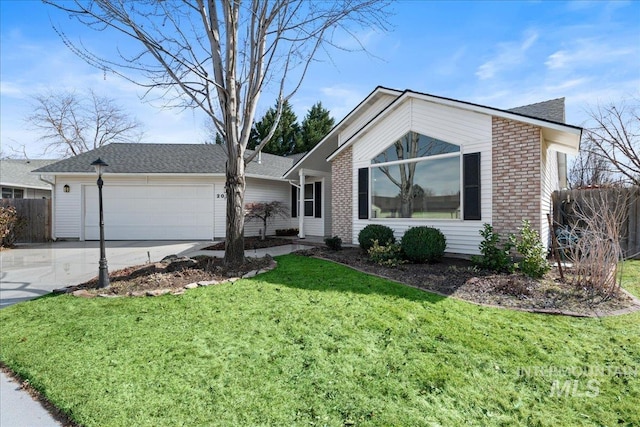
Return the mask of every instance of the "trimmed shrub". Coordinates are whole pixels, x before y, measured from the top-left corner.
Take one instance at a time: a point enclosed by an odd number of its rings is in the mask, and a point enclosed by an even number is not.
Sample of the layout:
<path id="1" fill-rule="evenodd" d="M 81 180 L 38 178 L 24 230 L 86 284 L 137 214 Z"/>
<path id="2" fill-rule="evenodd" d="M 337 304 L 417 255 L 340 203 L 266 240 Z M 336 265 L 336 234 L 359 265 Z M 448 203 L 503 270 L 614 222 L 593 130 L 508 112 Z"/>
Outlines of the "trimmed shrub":
<path id="1" fill-rule="evenodd" d="M 472 255 L 472 262 L 481 268 L 498 272 L 507 272 L 512 273 L 514 269 L 514 263 L 509 253 L 513 246 L 511 234 L 507 241 L 500 247 L 501 238 L 499 233 L 494 232 L 493 227 L 489 224 L 485 223 L 483 229 L 478 233 L 484 238 L 479 247 L 482 256 Z"/>
<path id="2" fill-rule="evenodd" d="M 546 259 L 546 252 L 539 235 L 537 231 L 532 229 L 528 220 L 523 220 L 519 241 L 512 235 L 511 242 L 523 258 L 517 265 L 519 270 L 527 276 L 535 279 L 543 277 L 546 272 L 550 270 L 550 266 Z"/>
<path id="3" fill-rule="evenodd" d="M 358 238 L 359 244 L 363 250 L 368 251 L 373 246 L 373 242 L 377 239 L 379 246 L 386 246 L 395 242 L 395 238 L 392 229 L 386 226 L 377 224 L 370 224 L 360 231 Z"/>
<path id="4" fill-rule="evenodd" d="M 299 231 L 298 228 L 291 228 L 287 229 L 279 229 L 275 230 L 276 237 L 277 236 L 297 236 Z"/>
<path id="5" fill-rule="evenodd" d="M 413 262 L 435 262 L 441 259 L 446 248 L 446 238 L 439 229 L 425 226 L 411 227 L 403 236 L 401 240 L 401 247 L 404 254 L 407 259 Z"/>
<path id="6" fill-rule="evenodd" d="M 341 238 L 337 236 L 332 236 L 334 237 L 328 237 L 324 239 L 324 241 L 326 245 L 329 249 L 334 251 L 338 251 L 342 249 L 342 240 Z"/>
<path id="7" fill-rule="evenodd" d="M 371 261 L 383 266 L 390 267 L 395 267 L 406 262 L 406 261 L 402 259 L 402 250 L 399 244 L 391 243 L 383 246 L 379 245 L 377 240 L 374 240 L 372 247 L 367 251 Z"/>

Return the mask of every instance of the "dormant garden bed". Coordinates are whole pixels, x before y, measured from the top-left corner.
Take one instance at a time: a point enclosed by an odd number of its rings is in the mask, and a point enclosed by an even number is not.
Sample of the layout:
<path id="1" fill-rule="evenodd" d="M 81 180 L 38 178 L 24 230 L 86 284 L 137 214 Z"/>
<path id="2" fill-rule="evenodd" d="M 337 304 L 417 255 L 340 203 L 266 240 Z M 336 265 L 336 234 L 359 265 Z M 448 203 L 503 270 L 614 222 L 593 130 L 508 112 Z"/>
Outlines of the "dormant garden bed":
<path id="1" fill-rule="evenodd" d="M 432 264 L 405 264 L 395 267 L 386 267 L 371 263 L 365 253 L 358 248 L 345 248 L 340 251 L 332 251 L 321 246 L 309 250 L 299 251 L 300 255 L 318 257 L 349 266 L 363 272 L 387 278 L 414 287 L 441 295 L 448 296 L 483 305 L 536 312 L 577 316 L 604 316 L 628 313 L 640 309 L 640 301 L 623 290 L 612 298 L 604 299 L 574 285 L 560 281 L 556 267 L 541 280 L 534 280 L 519 274 L 497 274 L 478 269 L 468 260 L 453 258 L 444 258 L 441 262 Z M 245 277 L 250 277 L 276 267 L 276 263 L 270 258 L 249 258 L 241 268 L 231 269 L 224 267 L 221 258 L 201 256 L 194 260 L 170 259 L 158 263 L 135 266 L 111 273 L 111 286 L 107 289 L 96 289 L 97 279 L 63 290 L 82 297 L 147 296 L 157 296 L 169 293 L 180 294 L 191 288 L 219 284 Z M 283 239 L 269 239 L 262 241 L 247 237 L 245 246 L 249 248 L 274 246 L 289 243 Z M 220 245 L 206 249 L 218 250 L 224 246 Z"/>

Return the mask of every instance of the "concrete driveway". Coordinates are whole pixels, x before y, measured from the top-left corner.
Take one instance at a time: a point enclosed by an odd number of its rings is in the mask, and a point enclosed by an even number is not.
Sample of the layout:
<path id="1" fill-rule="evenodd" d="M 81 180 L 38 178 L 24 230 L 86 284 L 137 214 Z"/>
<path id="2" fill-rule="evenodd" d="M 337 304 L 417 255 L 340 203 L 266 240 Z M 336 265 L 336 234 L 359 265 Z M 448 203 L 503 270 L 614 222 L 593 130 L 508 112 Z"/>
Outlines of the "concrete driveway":
<path id="1" fill-rule="evenodd" d="M 54 289 L 81 283 L 98 275 L 99 242 L 53 242 L 44 244 L 28 245 L 20 245 L 16 248 L 0 251 L 0 308 L 49 293 Z M 149 261 L 157 261 L 170 254 L 182 255 L 193 252 L 212 244 L 211 242 L 111 241 L 106 243 L 106 255 L 109 271 L 115 270 Z"/>

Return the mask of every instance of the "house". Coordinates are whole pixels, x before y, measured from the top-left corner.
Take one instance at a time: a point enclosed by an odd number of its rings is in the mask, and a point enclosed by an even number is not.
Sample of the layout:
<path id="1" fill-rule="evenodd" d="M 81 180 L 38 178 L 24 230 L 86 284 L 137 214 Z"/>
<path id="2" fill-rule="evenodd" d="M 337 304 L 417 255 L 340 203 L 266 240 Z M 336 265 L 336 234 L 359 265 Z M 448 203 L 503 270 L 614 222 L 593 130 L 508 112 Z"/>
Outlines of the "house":
<path id="1" fill-rule="evenodd" d="M 99 157 L 109 165 L 103 176 L 103 195 L 105 234 L 106 240 L 211 240 L 224 238 L 226 221 L 225 176 L 226 153 L 223 146 L 202 144 L 138 144 L 114 143 L 37 169 L 33 173 L 50 175 L 54 181 L 52 231 L 53 239 L 99 240 L 99 217 L 97 179 L 92 162 Z M 245 203 L 278 200 L 289 206 L 292 186 L 282 177 L 285 171 L 291 168 L 296 159 L 262 154 L 247 165 Z M 277 218 L 269 225 L 271 230 L 293 227 L 291 218 Z M 245 227 L 245 235 L 258 235 L 262 227 L 256 222 L 248 222 Z"/>
<path id="2" fill-rule="evenodd" d="M 52 160 L 0 159 L 0 185 L 3 199 L 32 199 L 51 198 L 51 184 L 30 173 L 34 169 L 44 167 L 56 161 Z"/>
<path id="3" fill-rule="evenodd" d="M 290 208 L 290 217 L 277 219 L 270 229 L 299 227 L 299 236 L 340 236 L 344 242 L 358 244 L 358 233 L 368 224 L 383 224 L 392 228 L 398 238 L 410 227 L 424 225 L 439 228 L 447 237 L 447 253 L 466 255 L 479 253 L 480 231 L 487 222 L 503 235 L 517 231 L 523 219 L 528 219 L 546 244 L 549 235 L 546 214 L 551 212 L 551 192 L 566 187 L 566 155 L 577 154 L 582 128 L 564 124 L 564 98 L 557 99 L 507 110 L 406 90 L 402 91 L 378 87 L 353 110 L 313 149 L 300 159 L 263 154 L 248 164 L 245 203 L 279 200 Z M 96 177 L 91 163 L 99 157 L 109 164 L 104 179 L 105 236 L 111 240 L 208 240 L 225 238 L 226 208 L 224 185 L 226 155 L 223 146 L 198 144 L 111 144 L 38 169 L 33 173 L 51 175 L 55 183 L 53 195 L 53 237 L 59 239 L 97 240 L 99 233 Z M 244 235 L 258 235 L 259 223 L 246 223 Z"/>
<path id="4" fill-rule="evenodd" d="M 482 238 L 478 233 L 487 222 L 500 234 L 516 232 L 523 219 L 528 219 L 546 243 L 549 235 L 546 214 L 551 212 L 551 192 L 566 186 L 566 154 L 575 155 L 578 151 L 582 128 L 564 124 L 564 98 L 505 110 L 407 90 L 402 91 L 378 87 L 352 111 L 313 149 L 285 173 L 284 177 L 300 188 L 298 225 L 301 235 L 335 235 L 350 243 L 357 243 L 359 233 L 367 224 L 383 224 L 391 227 L 398 238 L 409 228 L 415 226 L 431 226 L 440 229 L 447 238 L 447 252 L 452 254 L 477 255 Z"/>

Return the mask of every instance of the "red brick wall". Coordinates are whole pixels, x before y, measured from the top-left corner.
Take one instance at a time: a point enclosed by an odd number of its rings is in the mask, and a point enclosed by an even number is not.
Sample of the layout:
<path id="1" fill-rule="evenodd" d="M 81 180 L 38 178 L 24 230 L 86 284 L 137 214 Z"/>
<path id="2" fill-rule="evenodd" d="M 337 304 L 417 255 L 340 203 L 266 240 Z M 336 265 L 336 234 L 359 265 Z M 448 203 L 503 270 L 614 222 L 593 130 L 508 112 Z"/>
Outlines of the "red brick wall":
<path id="1" fill-rule="evenodd" d="M 332 162 L 332 202 L 331 206 L 332 212 L 332 227 L 333 235 L 341 238 L 344 243 L 352 243 L 353 198 L 353 179 L 352 156 L 352 149 L 350 146 L 337 156 Z"/>
<path id="2" fill-rule="evenodd" d="M 517 233 L 523 219 L 528 219 L 533 229 L 540 233 L 541 229 L 540 213 L 541 209 L 541 128 L 511 120 L 493 117 L 492 122 L 492 176 L 493 186 L 492 190 L 493 228 L 504 237 L 509 233 Z"/>

